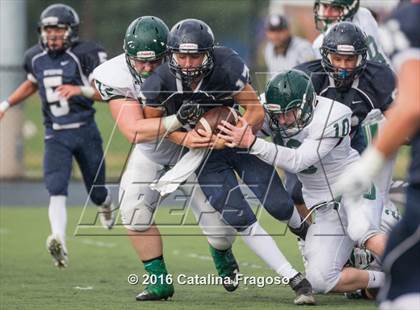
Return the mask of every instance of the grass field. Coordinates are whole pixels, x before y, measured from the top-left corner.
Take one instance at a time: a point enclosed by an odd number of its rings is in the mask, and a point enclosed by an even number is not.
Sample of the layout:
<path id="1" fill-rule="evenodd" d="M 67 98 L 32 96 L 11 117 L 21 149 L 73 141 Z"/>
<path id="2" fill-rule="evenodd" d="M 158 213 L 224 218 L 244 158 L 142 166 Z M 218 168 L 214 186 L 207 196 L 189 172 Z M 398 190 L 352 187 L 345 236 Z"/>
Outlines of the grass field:
<path id="1" fill-rule="evenodd" d="M 191 286 L 175 284 L 175 297 L 169 301 L 140 303 L 134 300 L 135 295 L 143 289 L 141 285 L 128 285 L 127 276 L 134 273 L 141 277 L 143 270 L 120 226 L 109 232 L 99 228 L 87 228 L 88 225 L 76 230 L 77 223 L 88 224 L 95 220 L 94 207 L 82 214 L 83 207 L 70 207 L 68 222 L 68 243 L 70 258 L 69 268 L 59 271 L 52 265 L 50 257 L 45 248 L 45 240 L 49 232 L 49 227 L 46 208 L 0 207 L 0 309 L 7 309 L 191 309 L 298 309 L 292 304 L 293 294 L 289 287 L 271 285 L 261 288 L 252 285 L 242 286 L 233 293 L 228 293 L 220 286 Z M 193 275 L 213 274 L 215 270 L 210 259 L 206 240 L 195 225 L 178 226 L 168 225 L 174 216 L 178 220 L 183 216 L 163 207 L 158 213 L 157 223 L 162 224 L 161 230 L 164 235 L 165 258 L 169 270 L 175 277 L 180 274 Z M 282 250 L 298 269 L 302 271 L 302 265 L 293 236 L 288 233 L 284 235 L 284 226 L 280 225 L 263 213 L 261 217 L 262 225 L 271 233 L 276 234 L 275 239 Z M 273 274 L 238 238 L 235 243 L 234 252 L 240 263 L 241 272 L 248 276 L 268 276 Z M 318 305 L 315 309 L 375 309 L 374 303 L 360 300 L 347 300 L 343 295 L 331 295 L 317 296 Z M 193 224 L 193 219 L 187 214 L 184 223 Z"/>

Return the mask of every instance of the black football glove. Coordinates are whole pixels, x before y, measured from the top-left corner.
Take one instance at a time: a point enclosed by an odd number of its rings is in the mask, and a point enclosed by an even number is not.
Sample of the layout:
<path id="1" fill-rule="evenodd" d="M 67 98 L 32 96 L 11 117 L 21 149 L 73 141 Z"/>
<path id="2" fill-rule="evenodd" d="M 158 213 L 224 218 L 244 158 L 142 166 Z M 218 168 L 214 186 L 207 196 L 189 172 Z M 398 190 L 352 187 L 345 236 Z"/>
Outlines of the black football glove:
<path id="1" fill-rule="evenodd" d="M 204 113 L 204 108 L 202 107 L 198 104 L 191 102 L 185 102 L 180 108 L 177 113 L 177 118 L 180 123 L 184 125 L 186 124 L 190 124 L 195 125 L 199 119 Z"/>

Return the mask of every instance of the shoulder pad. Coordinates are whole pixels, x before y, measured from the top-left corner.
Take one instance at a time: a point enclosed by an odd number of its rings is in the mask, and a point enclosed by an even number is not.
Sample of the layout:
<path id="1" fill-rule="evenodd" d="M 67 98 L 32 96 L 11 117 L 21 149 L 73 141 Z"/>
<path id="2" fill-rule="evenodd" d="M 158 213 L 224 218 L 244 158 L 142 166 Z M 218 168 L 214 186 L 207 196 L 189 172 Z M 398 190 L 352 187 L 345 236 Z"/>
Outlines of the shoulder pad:
<path id="1" fill-rule="evenodd" d="M 313 119 L 310 125 L 310 134 L 314 139 L 331 138 L 342 138 L 346 136 L 350 133 L 351 125 L 351 117 L 352 113 L 351 109 L 338 101 L 334 101 L 328 98 L 317 96 L 317 106 L 315 107 Z"/>
<path id="2" fill-rule="evenodd" d="M 119 96 L 137 98 L 133 84 L 133 78 L 130 73 L 125 60 L 125 55 L 121 54 L 107 61 L 95 68 L 93 72 L 93 77 L 96 82 L 97 86 L 102 87 L 106 91 L 103 95 L 100 88 L 99 90 L 104 100 L 108 100 L 114 96 Z M 104 97 L 105 93 L 108 93 L 108 99 Z"/>

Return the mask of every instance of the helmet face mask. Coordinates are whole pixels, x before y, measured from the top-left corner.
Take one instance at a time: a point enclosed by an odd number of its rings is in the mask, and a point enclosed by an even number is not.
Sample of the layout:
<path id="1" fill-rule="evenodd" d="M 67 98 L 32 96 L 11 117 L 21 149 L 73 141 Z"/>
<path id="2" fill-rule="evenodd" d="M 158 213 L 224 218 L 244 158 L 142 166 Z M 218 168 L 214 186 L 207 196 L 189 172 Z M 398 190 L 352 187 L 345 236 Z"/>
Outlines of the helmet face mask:
<path id="1" fill-rule="evenodd" d="M 179 22 L 171 29 L 168 39 L 169 62 L 169 66 L 172 73 L 188 85 L 191 85 L 193 82 L 206 76 L 212 71 L 214 64 L 214 58 L 213 54 L 214 46 L 214 36 L 210 27 L 202 21 L 194 19 L 187 19 Z M 183 57 L 189 58 L 194 62 L 198 61 L 198 63 L 193 66 L 187 66 L 182 59 Z"/>
<path id="2" fill-rule="evenodd" d="M 309 77 L 303 72 L 296 70 L 289 70 L 278 74 L 267 84 L 266 91 L 266 102 L 264 107 L 270 118 L 270 126 L 273 131 L 277 133 L 283 138 L 289 138 L 299 133 L 311 122 L 313 114 L 314 102 L 316 98 L 315 92 Z"/>
<path id="3" fill-rule="evenodd" d="M 47 7 L 41 14 L 38 26 L 38 31 L 40 35 L 39 40 L 42 47 L 50 53 L 56 53 L 64 50 L 70 47 L 79 40 L 78 33 L 79 24 L 80 22 L 79 17 L 75 10 L 69 6 L 62 4 L 54 4 Z M 54 29 L 66 29 L 63 36 L 63 42 L 62 46 L 58 46 L 55 44 L 49 44 L 49 40 L 54 42 L 57 39 L 54 34 L 54 31 L 49 30 L 50 28 Z"/>
<path id="4" fill-rule="evenodd" d="M 320 31 L 325 32 L 333 23 L 349 20 L 356 14 L 359 8 L 360 0 L 315 0 L 313 9 L 316 28 Z M 326 13 L 327 7 L 330 13 L 333 12 L 339 13 L 328 16 Z"/>
<path id="5" fill-rule="evenodd" d="M 124 40 L 123 47 L 125 54 L 126 62 L 131 74 L 136 81 L 140 83 L 146 78 L 151 75 L 152 71 L 164 62 L 166 54 L 166 46 L 169 30 L 166 24 L 159 18 L 152 16 L 146 16 L 138 18 L 131 23 L 127 29 Z"/>
<path id="6" fill-rule="evenodd" d="M 321 61 L 322 65 L 327 72 L 334 80 L 337 87 L 348 87 L 363 71 L 366 66 L 367 58 L 367 46 L 365 34 L 355 25 L 348 22 L 343 22 L 333 26 L 327 33 L 324 39 L 321 49 L 322 60 Z M 336 59 L 349 59 L 353 58 L 354 64 L 354 68 L 344 68 L 335 65 Z"/>

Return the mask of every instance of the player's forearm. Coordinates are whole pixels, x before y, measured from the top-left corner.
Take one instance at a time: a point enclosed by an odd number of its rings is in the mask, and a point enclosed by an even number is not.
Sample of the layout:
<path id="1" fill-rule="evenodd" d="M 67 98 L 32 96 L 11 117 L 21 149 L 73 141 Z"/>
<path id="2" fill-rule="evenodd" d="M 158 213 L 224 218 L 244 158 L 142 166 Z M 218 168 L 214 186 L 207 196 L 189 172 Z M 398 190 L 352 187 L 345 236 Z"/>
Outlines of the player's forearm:
<path id="1" fill-rule="evenodd" d="M 31 80 L 26 80 L 11 94 L 7 100 L 11 106 L 18 104 L 37 91 L 37 85 L 30 81 Z"/>
<path id="2" fill-rule="evenodd" d="M 247 84 L 241 92 L 234 97 L 235 101 L 239 103 L 245 110 L 245 112 L 243 116 L 249 125 L 252 126 L 254 133 L 258 131 L 261 127 L 263 123 L 264 119 L 264 110 L 254 90 L 251 85 Z"/>
<path id="3" fill-rule="evenodd" d="M 420 121 L 420 117 L 415 114 L 403 109 L 405 107 L 396 107 L 388 116 L 387 122 L 378 134 L 376 141 L 374 143 L 375 147 L 387 158 L 391 157 L 399 148 L 402 145 L 406 143 L 407 139 L 411 138 L 419 128 Z"/>
<path id="4" fill-rule="evenodd" d="M 337 143 L 337 139 L 323 139 L 322 142 L 311 140 L 304 141 L 302 145 L 295 149 L 281 146 L 264 140 L 258 137 L 250 151 L 251 154 L 255 155 L 264 161 L 278 168 L 284 169 L 292 173 L 297 173 L 310 167 L 318 162 L 331 151 Z"/>
<path id="5" fill-rule="evenodd" d="M 166 138 L 170 141 L 174 143 L 179 145 L 183 145 L 186 138 L 187 132 L 183 131 L 175 131 L 171 133 L 166 137 Z"/>

